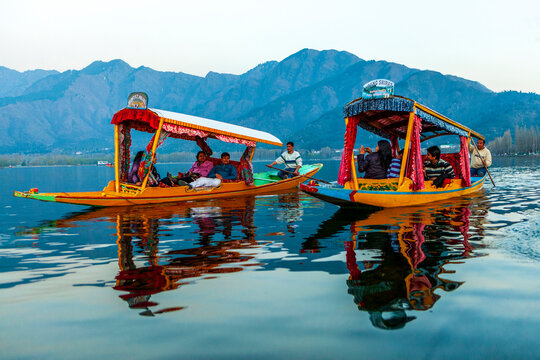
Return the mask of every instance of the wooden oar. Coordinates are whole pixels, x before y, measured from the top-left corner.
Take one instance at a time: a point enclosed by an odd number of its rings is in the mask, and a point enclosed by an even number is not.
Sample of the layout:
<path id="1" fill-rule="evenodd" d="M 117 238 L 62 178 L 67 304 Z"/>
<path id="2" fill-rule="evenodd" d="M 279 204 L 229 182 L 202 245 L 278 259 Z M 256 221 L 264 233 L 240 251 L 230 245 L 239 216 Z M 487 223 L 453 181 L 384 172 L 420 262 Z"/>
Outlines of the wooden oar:
<path id="1" fill-rule="evenodd" d="M 331 183 L 323 180 L 314 178 L 306 175 L 300 174 L 298 175 L 304 177 L 320 182 L 331 185 Z M 269 165 L 265 165 L 268 167 L 273 169 L 278 170 L 295 175 L 296 176 L 293 172 L 286 170 L 273 167 Z"/>
<path id="2" fill-rule="evenodd" d="M 493 185 L 494 187 L 495 185 L 495 184 L 492 178 L 484 160 L 481 156 L 475 142 L 473 138 L 471 136 L 471 140 L 474 146 L 474 147 L 478 154 L 488 175 Z"/>

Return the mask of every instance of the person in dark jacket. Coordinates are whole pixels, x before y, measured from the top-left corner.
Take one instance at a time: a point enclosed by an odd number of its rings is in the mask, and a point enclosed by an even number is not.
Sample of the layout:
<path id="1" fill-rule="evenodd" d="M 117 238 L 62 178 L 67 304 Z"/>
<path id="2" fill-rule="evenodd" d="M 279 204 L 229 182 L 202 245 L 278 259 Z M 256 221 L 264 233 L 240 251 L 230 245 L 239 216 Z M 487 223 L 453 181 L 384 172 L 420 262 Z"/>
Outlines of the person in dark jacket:
<path id="1" fill-rule="evenodd" d="M 224 151 L 221 155 L 222 164 L 214 166 L 210 171 L 207 177 L 212 178 L 217 178 L 223 180 L 237 180 L 237 173 L 236 169 L 234 165 L 230 164 L 230 154 Z"/>
<path id="2" fill-rule="evenodd" d="M 139 151 L 136 155 L 134 159 L 133 164 L 128 176 L 128 183 L 136 184 L 137 185 L 141 185 L 141 180 L 139 179 L 138 172 L 142 158 L 144 152 L 143 151 Z"/>
<path id="3" fill-rule="evenodd" d="M 361 146 L 359 150 L 358 161 L 358 172 L 365 172 L 364 178 L 369 179 L 383 179 L 387 178 L 387 170 L 392 160 L 391 144 L 386 140 L 380 140 L 374 152 L 368 147 Z M 365 155 L 367 151 L 368 155 Z"/>

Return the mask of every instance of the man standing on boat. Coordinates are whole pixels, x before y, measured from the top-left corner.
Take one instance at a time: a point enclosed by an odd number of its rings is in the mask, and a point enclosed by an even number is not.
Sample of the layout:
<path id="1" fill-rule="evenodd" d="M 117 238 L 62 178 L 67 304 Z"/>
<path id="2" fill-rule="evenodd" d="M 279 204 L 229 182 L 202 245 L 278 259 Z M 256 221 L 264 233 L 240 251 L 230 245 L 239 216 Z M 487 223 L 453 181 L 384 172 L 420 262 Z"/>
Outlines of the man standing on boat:
<path id="1" fill-rule="evenodd" d="M 476 149 L 472 142 L 469 146 L 469 150 L 471 154 L 471 163 L 470 167 L 471 173 L 471 177 L 481 177 L 485 176 L 487 169 L 492 163 L 492 159 L 490 151 L 485 147 L 485 140 L 481 139 L 478 139 Z"/>
<path id="2" fill-rule="evenodd" d="M 278 172 L 278 176 L 282 179 L 290 178 L 299 175 L 299 170 L 302 165 L 302 160 L 300 154 L 294 150 L 294 142 L 287 142 L 287 151 L 282 153 L 273 163 L 266 166 L 271 167 L 277 164 L 285 164 L 285 169 Z"/>

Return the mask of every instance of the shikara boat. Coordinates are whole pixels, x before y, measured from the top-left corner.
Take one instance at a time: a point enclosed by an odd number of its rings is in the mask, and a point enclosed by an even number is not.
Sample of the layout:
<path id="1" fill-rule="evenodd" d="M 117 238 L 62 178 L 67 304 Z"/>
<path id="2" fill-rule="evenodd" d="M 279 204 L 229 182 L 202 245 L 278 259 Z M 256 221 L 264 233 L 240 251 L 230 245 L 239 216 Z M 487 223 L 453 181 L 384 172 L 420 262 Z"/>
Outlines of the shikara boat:
<path id="1" fill-rule="evenodd" d="M 129 98 L 127 107 L 117 112 L 110 123 L 115 124 L 115 177 L 102 191 L 83 192 L 39 193 L 36 188 L 29 191 L 14 191 L 14 196 L 45 201 L 104 207 L 114 206 L 138 205 L 219 198 L 272 192 L 294 188 L 318 171 L 323 164 L 305 165 L 301 167 L 299 176 L 283 180 L 277 176 L 276 170 L 254 174 L 251 161 L 258 142 L 282 147 L 282 141 L 269 133 L 214 120 L 174 112 L 147 108 L 148 98 L 145 93 L 132 93 Z M 216 164 L 220 164 L 220 159 L 211 157 L 212 151 L 206 142 L 208 138 L 247 146 L 239 161 L 229 161 L 237 168 L 238 179 L 233 181 L 223 181 L 216 187 L 193 188 L 189 186 L 174 186 L 170 187 L 150 186 L 149 180 L 152 176 L 151 166 L 155 162 L 157 149 L 167 137 L 193 141 L 207 154 L 207 159 Z M 131 129 L 154 134 L 146 148 L 139 169 L 139 176 L 142 181 L 141 185 L 128 183 L 130 164 Z"/>
<path id="2" fill-rule="evenodd" d="M 366 89 L 373 81 L 364 86 L 363 97 L 352 101 L 343 108 L 346 125 L 345 141 L 337 183 L 330 185 L 319 184 L 312 182 L 300 186 L 301 190 L 311 195 L 341 206 L 360 205 L 368 205 L 378 207 L 391 207 L 412 206 L 470 194 L 480 190 L 484 183 L 485 177 L 470 177 L 468 145 L 472 138 L 485 139 L 482 135 L 462 125 L 409 98 L 393 95 L 393 86 L 390 92 L 379 89 L 375 96 Z M 404 140 L 403 155 L 399 177 L 377 180 L 360 178 L 357 173 L 355 157 L 353 153 L 358 127 L 390 140 L 395 157 L 399 139 Z M 455 178 L 446 180 L 442 187 L 435 187 L 432 181 L 423 180 L 423 162 L 426 157 L 421 155 L 421 145 L 423 141 L 447 135 L 457 136 L 460 149 L 458 153 L 442 153 L 441 158 L 449 162 L 455 172 Z M 386 86 L 391 82 L 384 80 Z"/>

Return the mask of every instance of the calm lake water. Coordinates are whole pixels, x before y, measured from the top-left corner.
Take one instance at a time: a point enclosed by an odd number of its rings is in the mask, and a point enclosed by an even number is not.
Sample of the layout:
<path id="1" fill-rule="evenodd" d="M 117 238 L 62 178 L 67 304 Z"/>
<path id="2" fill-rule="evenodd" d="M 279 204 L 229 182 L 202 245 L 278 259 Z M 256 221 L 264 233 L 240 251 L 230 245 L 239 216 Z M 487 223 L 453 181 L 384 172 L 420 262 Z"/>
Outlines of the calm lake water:
<path id="1" fill-rule="evenodd" d="M 478 359 L 540 359 L 540 157 L 496 158 L 492 173 L 497 187 L 487 182 L 482 194 L 427 206 L 380 210 L 343 210 L 297 191 L 262 196 L 146 207 L 99 209 L 13 198 L 12 191 L 36 187 L 43 191 L 77 191 L 101 189 L 113 176 L 113 168 L 90 166 L 0 169 L 0 359 L 114 358 L 257 359 L 331 359 L 339 357 L 373 359 Z M 327 160 L 317 177 L 335 181 L 339 162 Z M 157 167 L 160 172 L 183 170 L 188 164 L 165 164 Z M 263 170 L 263 163 L 256 163 L 256 169 Z"/>

